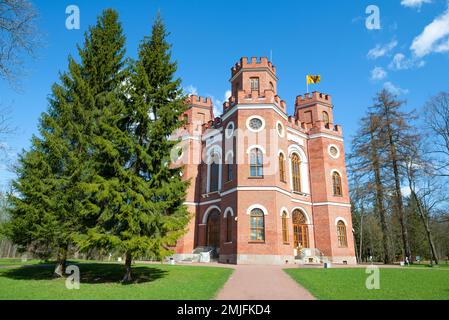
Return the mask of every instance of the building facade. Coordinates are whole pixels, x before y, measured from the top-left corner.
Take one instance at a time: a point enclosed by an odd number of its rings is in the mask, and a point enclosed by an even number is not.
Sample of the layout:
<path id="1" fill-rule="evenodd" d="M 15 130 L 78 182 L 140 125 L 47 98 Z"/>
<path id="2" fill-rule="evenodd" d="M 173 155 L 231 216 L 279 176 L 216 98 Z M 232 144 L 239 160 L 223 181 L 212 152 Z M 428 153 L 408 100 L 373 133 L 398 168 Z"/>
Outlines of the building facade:
<path id="1" fill-rule="evenodd" d="M 328 262 L 348 264 L 356 264 L 342 131 L 341 126 L 335 124 L 331 96 L 316 92 L 296 97 L 294 116 L 288 116 L 286 104 L 278 95 L 276 69 L 267 58 L 242 58 L 231 70 L 232 95 L 225 104 L 221 117 L 214 118 L 212 100 L 193 95 L 188 99 L 189 109 L 184 113 L 185 126 L 175 135 L 181 138 L 181 151 L 176 158 L 176 163 L 184 166 L 182 176 L 190 182 L 186 203 L 192 215 L 187 234 L 177 242 L 175 258 L 180 260 L 194 258 L 199 252 L 214 249 L 221 263 L 253 264 L 317 263 Z"/>

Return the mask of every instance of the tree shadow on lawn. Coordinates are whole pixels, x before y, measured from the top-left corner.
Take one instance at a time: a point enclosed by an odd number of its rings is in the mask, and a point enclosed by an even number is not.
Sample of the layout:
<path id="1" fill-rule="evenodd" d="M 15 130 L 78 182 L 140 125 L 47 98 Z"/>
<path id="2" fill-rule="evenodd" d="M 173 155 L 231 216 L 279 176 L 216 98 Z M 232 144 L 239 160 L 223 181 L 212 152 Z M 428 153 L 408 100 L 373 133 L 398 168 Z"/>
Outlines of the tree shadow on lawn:
<path id="1" fill-rule="evenodd" d="M 132 269 L 132 273 L 133 281 L 129 283 L 122 283 L 121 281 L 125 272 L 125 268 L 123 265 L 115 264 L 87 263 L 68 263 L 68 265 L 75 265 L 79 267 L 80 271 L 80 283 L 93 284 L 119 283 L 126 285 L 151 282 L 164 277 L 167 276 L 168 272 L 155 266 L 134 266 Z M 50 265 L 34 265 L 32 266 L 22 266 L 18 268 L 5 270 L 4 272 L 0 273 L 0 278 L 3 277 L 18 280 L 56 280 L 53 276 L 54 266 Z"/>

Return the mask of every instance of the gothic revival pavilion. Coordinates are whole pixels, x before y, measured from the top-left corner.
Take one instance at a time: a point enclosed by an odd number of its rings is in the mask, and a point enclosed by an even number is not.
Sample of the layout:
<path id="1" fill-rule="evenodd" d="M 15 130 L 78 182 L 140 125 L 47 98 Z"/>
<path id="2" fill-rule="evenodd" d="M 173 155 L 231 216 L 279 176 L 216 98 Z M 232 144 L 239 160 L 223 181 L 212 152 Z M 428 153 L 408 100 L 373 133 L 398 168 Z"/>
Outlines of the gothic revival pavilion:
<path id="1" fill-rule="evenodd" d="M 192 214 L 187 235 L 177 242 L 175 260 L 195 259 L 200 252 L 214 249 L 217 259 L 222 263 L 253 264 L 316 263 L 325 262 L 356 264 L 342 131 L 341 126 L 335 124 L 331 96 L 317 92 L 296 97 L 294 116 L 287 115 L 286 104 L 277 94 L 277 82 L 276 69 L 267 58 L 243 58 L 231 70 L 232 97 L 225 104 L 222 117 L 214 118 L 212 100 L 193 95 L 188 99 L 189 109 L 184 113 L 185 127 L 178 134 L 182 139 L 182 150 L 177 162 L 184 165 L 183 177 L 191 182 L 185 202 Z"/>

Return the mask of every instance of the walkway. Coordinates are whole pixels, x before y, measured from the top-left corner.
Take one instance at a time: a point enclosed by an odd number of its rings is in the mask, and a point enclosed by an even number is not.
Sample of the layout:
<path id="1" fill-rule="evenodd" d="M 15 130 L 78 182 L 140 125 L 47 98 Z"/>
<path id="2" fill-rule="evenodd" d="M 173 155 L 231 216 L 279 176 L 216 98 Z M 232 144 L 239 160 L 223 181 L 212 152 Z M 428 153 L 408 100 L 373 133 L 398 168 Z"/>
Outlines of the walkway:
<path id="1" fill-rule="evenodd" d="M 231 277 L 217 296 L 215 300 L 312 300 L 316 299 L 311 294 L 292 279 L 282 270 L 286 266 L 270 266 L 248 265 L 237 265 Z"/>

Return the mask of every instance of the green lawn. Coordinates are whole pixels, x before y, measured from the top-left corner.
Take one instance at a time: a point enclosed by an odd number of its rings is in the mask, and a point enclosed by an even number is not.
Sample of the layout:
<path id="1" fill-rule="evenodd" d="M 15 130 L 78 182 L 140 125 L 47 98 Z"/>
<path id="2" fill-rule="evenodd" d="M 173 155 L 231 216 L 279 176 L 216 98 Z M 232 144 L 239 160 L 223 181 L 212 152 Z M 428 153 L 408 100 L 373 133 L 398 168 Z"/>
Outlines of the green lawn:
<path id="1" fill-rule="evenodd" d="M 366 281 L 370 274 L 367 274 L 364 268 L 346 269 L 287 269 L 285 270 L 290 276 L 313 294 L 317 298 L 321 300 L 449 300 L 449 269 L 434 269 L 430 268 L 416 269 L 401 268 L 389 269 L 385 268 L 380 270 L 380 290 L 368 290 L 365 285 Z"/>
<path id="2" fill-rule="evenodd" d="M 0 260 L 0 267 L 7 266 L 14 266 L 29 265 L 41 263 L 45 263 L 43 261 L 37 260 L 28 260 L 24 262 L 19 258 L 3 258 L 1 259 Z"/>
<path id="3" fill-rule="evenodd" d="M 0 268 L 0 300 L 118 300 L 125 300 L 129 299 L 138 300 L 206 300 L 213 299 L 232 273 L 232 269 L 217 267 L 180 266 L 162 265 L 137 265 L 133 267 L 133 274 L 136 280 L 134 284 L 120 284 L 124 269 L 123 265 L 115 264 L 104 264 L 95 263 L 91 264 L 79 264 L 81 277 L 80 290 L 67 290 L 64 279 L 51 279 L 53 267 L 45 265 L 24 266 L 15 268 Z"/>

